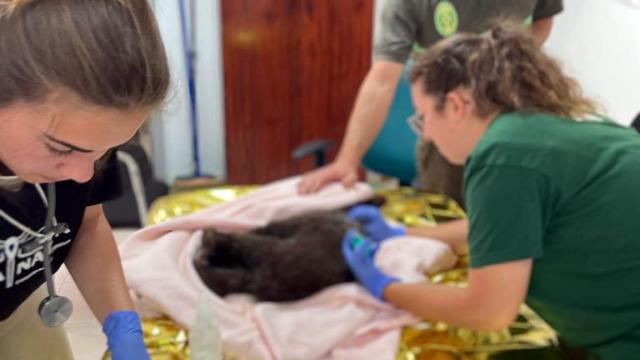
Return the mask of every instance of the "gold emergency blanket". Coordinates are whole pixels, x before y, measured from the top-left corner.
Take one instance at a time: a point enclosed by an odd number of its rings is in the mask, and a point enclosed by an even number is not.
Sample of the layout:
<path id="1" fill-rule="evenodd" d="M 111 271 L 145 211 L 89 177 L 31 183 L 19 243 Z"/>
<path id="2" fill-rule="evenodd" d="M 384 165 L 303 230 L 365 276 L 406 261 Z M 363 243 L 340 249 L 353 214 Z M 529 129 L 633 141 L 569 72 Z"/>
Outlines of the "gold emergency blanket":
<path id="1" fill-rule="evenodd" d="M 497 358 L 502 359 L 535 360 L 560 358 L 556 349 L 557 339 L 554 332 L 544 321 L 525 305 L 521 305 L 518 318 L 506 329 L 499 331 L 478 331 L 451 326 L 440 322 L 424 322 L 417 325 L 404 328 L 402 333 L 396 360 L 485 360 Z M 456 286 L 464 286 L 467 280 L 466 259 L 463 259 L 459 266 L 453 269 L 429 276 L 430 282 L 436 284 L 446 284 Z"/>
<path id="2" fill-rule="evenodd" d="M 189 359 L 189 354 L 187 332 L 179 327 L 169 319 L 165 318 L 159 319 L 142 319 L 142 326 L 144 342 L 151 358 L 155 360 L 180 360 Z M 103 360 L 107 360 L 111 358 L 108 353 L 104 353 Z"/>
<path id="3" fill-rule="evenodd" d="M 426 322 L 403 329 L 396 360 L 472 360 L 501 359 L 558 359 L 554 346 L 557 341 L 555 334 L 538 316 L 525 306 L 520 309 L 520 316 L 508 329 L 493 332 L 477 331 L 449 326 L 443 323 Z M 432 226 L 438 223 L 465 217 L 464 211 L 454 201 L 443 195 L 431 194 L 416 191 L 410 188 L 402 187 L 394 190 L 378 190 L 377 193 L 385 197 L 387 201 L 381 210 L 386 217 L 410 226 Z M 232 200 L 257 188 L 256 186 L 221 186 L 213 188 L 177 193 L 160 198 L 153 203 L 148 214 L 148 224 L 156 224 L 176 216 L 187 214 L 205 207 Z M 144 319 L 143 324 L 144 339 L 153 360 L 189 359 L 188 332 L 179 328 L 167 319 Z M 434 283 L 464 286 L 467 278 L 467 258 L 462 258 L 456 268 L 440 273 L 430 275 L 430 281 Z M 520 353 L 513 357 L 508 356 L 518 350 L 527 351 L 538 349 L 541 353 L 533 353 L 528 357 Z M 225 354 L 225 360 L 235 359 L 229 354 Z M 108 359 L 108 353 L 103 359 Z"/>
<path id="4" fill-rule="evenodd" d="M 158 198 L 152 203 L 147 216 L 147 225 L 153 225 L 177 216 L 189 214 L 200 209 L 221 203 L 234 200 L 240 196 L 257 188 L 257 186 L 220 186 L 213 188 L 181 192 Z"/>

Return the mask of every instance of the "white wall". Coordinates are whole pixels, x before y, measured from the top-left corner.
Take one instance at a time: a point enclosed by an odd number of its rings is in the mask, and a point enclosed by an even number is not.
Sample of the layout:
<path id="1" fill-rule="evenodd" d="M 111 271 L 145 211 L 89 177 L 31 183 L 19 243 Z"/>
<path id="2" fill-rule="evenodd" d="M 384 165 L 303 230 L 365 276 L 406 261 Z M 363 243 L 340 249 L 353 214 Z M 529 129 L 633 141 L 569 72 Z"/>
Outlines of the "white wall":
<path id="1" fill-rule="evenodd" d="M 152 139 L 152 153 L 154 168 L 157 177 L 170 183 L 178 177 L 194 175 L 193 149 L 188 92 L 188 86 L 178 0 L 155 0 L 153 4 L 160 31 L 164 40 L 172 76 L 172 86 L 169 99 L 164 109 L 149 123 Z M 202 174 L 225 176 L 223 94 L 221 36 L 221 25 L 219 15 L 219 0 L 194 0 L 196 7 L 196 55 L 194 67 L 196 85 L 200 166 Z"/>
<path id="2" fill-rule="evenodd" d="M 171 72 L 172 82 L 169 97 L 165 106 L 150 122 L 150 128 L 152 139 L 152 155 L 156 176 L 161 179 L 170 182 L 179 176 L 185 176 L 193 173 L 191 139 L 191 133 L 189 121 L 189 108 L 187 87 L 185 71 L 185 63 L 179 17 L 178 1 L 159 0 L 154 2 L 154 9 L 159 29 L 165 44 Z"/>
<path id="3" fill-rule="evenodd" d="M 562 62 L 565 70 L 579 81 L 587 95 L 594 97 L 606 107 L 607 114 L 620 123 L 629 124 L 633 118 L 640 110 L 640 8 L 634 8 L 629 5 L 634 0 L 565 0 L 565 10 L 556 18 L 552 32 L 545 46 L 549 52 Z"/>
<path id="4" fill-rule="evenodd" d="M 378 25 L 381 15 L 384 4 L 384 3 L 389 0 L 374 0 L 374 8 L 373 17 L 374 15 L 373 23 L 374 35 L 372 36 L 372 40 L 379 36 L 380 27 Z"/>
<path id="5" fill-rule="evenodd" d="M 222 177 L 226 176 L 224 125 L 224 94 L 221 27 L 220 10 L 220 0 L 197 0 L 196 22 L 197 26 L 195 69 L 197 102 L 200 159 L 202 173 Z"/>

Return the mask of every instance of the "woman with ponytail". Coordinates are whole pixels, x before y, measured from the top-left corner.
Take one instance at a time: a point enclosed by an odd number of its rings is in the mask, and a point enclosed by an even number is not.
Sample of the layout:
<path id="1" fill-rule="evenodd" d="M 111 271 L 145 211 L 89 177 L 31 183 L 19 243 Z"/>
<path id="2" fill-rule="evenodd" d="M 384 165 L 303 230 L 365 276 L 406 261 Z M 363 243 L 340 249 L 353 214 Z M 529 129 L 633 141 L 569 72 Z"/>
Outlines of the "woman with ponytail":
<path id="1" fill-rule="evenodd" d="M 165 53 L 150 6 L 146 0 L 0 0 L 0 359 L 72 359 L 68 341 L 61 325 L 69 315 L 71 307 L 67 299 L 57 296 L 51 275 L 64 263 L 96 317 L 102 324 L 113 360 L 148 358 L 142 339 L 140 321 L 132 306 L 113 236 L 100 204 L 120 194 L 116 160 L 109 150 L 130 139 L 152 111 L 163 102 L 169 83 L 169 74 Z"/>
<path id="2" fill-rule="evenodd" d="M 353 217 L 362 222 L 367 239 L 356 246 L 345 236 L 343 253 L 356 277 L 373 295 L 426 319 L 480 329 L 499 329 L 511 324 L 523 300 L 548 322 L 570 346 L 584 348 L 596 359 L 633 359 L 640 353 L 640 228 L 636 222 L 640 199 L 636 186 L 640 181 L 640 139 L 633 130 L 616 124 L 597 113 L 597 105 L 583 96 L 577 83 L 563 74 L 558 64 L 546 55 L 520 27 L 502 22 L 482 35 L 460 34 L 444 40 L 429 49 L 416 63 L 410 75 L 413 99 L 418 113 L 411 121 L 424 137 L 433 141 L 443 155 L 453 163 L 464 165 L 464 198 L 468 211 L 468 220 L 431 229 L 390 228 L 382 222 L 380 214 L 370 209 L 352 209 Z M 460 252 L 468 251 L 470 258 L 468 284 L 465 288 L 428 284 L 405 284 L 380 272 L 372 262 L 372 249 L 389 236 L 403 233 L 435 237 L 447 242 Z"/>

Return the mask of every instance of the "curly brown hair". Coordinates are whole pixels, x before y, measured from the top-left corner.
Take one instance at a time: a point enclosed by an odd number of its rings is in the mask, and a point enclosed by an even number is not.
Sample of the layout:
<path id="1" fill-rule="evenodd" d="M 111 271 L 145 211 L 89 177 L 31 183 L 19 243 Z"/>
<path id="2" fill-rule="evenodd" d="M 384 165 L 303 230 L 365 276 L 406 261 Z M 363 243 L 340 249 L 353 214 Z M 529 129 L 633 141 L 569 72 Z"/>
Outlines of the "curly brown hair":
<path id="1" fill-rule="evenodd" d="M 446 94 L 459 87 L 467 88 L 471 91 L 478 116 L 486 116 L 495 111 L 519 111 L 542 112 L 575 119 L 595 113 L 599 106 L 593 101 L 583 96 L 581 88 L 575 80 L 565 75 L 557 61 L 548 56 L 534 41 L 531 35 L 520 26 L 506 21 L 499 21 L 483 34 L 460 33 L 437 43 L 418 59 L 408 75 L 411 83 L 420 82 L 424 93 L 436 97 L 438 110 L 442 109 Z"/>

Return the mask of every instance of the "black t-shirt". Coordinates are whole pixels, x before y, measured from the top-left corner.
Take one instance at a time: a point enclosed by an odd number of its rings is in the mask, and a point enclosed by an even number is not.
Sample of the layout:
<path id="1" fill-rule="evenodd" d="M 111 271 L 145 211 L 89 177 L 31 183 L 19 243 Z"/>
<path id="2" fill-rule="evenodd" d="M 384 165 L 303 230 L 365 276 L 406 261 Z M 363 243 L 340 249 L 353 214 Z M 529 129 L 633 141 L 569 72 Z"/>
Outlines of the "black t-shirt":
<path id="1" fill-rule="evenodd" d="M 11 315 L 20 304 L 45 282 L 42 247 L 37 239 L 19 230 L 0 217 L 0 320 L 4 320 Z M 59 223 L 66 223 L 71 231 L 54 238 L 51 252 L 53 273 L 62 265 L 72 245 L 83 219 L 85 208 L 114 198 L 121 194 L 121 189 L 115 152 L 112 152 L 101 164 L 93 179 L 87 183 L 81 184 L 72 181 L 56 182 L 56 218 Z M 31 229 L 36 232 L 44 227 L 46 215 L 46 207 L 34 184 L 24 184 L 19 191 L 0 189 L 0 209 Z M 46 194 L 47 189 L 46 185 L 41 186 Z"/>

